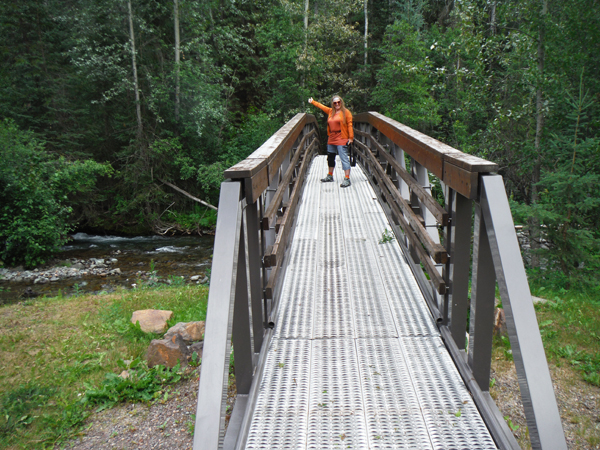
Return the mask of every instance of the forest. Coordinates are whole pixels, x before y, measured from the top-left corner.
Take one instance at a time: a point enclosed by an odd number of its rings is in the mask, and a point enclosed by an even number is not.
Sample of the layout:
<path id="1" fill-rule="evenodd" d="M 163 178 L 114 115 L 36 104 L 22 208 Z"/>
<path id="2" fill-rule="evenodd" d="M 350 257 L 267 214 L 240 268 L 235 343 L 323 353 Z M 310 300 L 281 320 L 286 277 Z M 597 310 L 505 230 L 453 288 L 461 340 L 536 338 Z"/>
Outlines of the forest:
<path id="1" fill-rule="evenodd" d="M 599 0 L 197 0 L 0 0 L 0 158 L 0 264 L 35 266 L 47 261 L 75 229 L 126 234 L 160 233 L 169 228 L 187 232 L 214 224 L 215 214 L 172 189 L 172 184 L 215 206 L 224 169 L 245 158 L 297 112 L 310 112 L 325 122 L 306 101 L 310 97 L 327 104 L 333 94 L 341 95 L 352 112 L 377 111 L 463 151 L 499 163 L 516 221 L 523 225 L 533 248 L 527 260 L 533 276 L 546 277 L 566 289 L 575 283 L 599 289 L 600 207 L 600 6 Z"/>

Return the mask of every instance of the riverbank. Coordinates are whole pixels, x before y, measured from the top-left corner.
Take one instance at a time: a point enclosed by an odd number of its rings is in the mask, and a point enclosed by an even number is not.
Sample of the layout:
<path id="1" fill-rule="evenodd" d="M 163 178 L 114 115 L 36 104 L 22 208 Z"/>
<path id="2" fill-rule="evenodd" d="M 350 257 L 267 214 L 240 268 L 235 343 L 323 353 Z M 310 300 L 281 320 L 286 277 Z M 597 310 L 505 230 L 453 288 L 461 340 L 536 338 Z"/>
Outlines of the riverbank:
<path id="1" fill-rule="evenodd" d="M 41 448 L 109 449 L 188 448 L 192 439 L 198 377 L 198 370 L 192 367 L 169 379 L 180 379 L 172 384 L 158 381 L 150 401 L 136 402 L 126 398 L 114 407 L 98 411 L 104 407 L 84 401 L 88 390 L 101 385 L 107 374 L 121 374 L 123 361 L 134 360 L 143 355 L 153 335 L 141 333 L 129 324 L 131 313 L 138 309 L 160 308 L 174 311 L 173 323 L 181 321 L 205 320 L 208 287 L 193 285 L 149 287 L 143 284 L 134 290 L 123 290 L 110 294 L 30 299 L 0 308 L 0 406 L 6 416 L 0 417 L 0 449 Z M 545 290 L 547 301 L 535 306 L 569 450 L 600 449 L 600 387 L 595 377 L 600 359 L 600 316 L 596 300 L 565 292 L 562 298 Z M 528 448 L 528 434 L 511 350 L 507 339 L 497 338 L 494 343 L 490 392 L 522 447 Z M 233 382 L 229 402 L 234 402 L 235 391 Z"/>
<path id="2" fill-rule="evenodd" d="M 203 285 L 161 286 L 151 288 L 143 285 L 133 290 L 122 290 L 109 294 L 29 299 L 15 304 L 0 307 L 0 392 L 0 449 L 34 449 L 48 448 L 70 439 L 97 410 L 110 406 L 110 402 L 101 403 L 86 394 L 91 390 L 119 388 L 107 384 L 107 375 L 114 377 L 123 371 L 122 365 L 143 358 L 150 341 L 157 336 L 142 332 L 129 322 L 133 311 L 141 309 L 167 309 L 174 312 L 170 324 L 205 319 L 208 293 L 208 287 Z M 134 378 L 118 396 L 124 400 L 141 392 L 150 398 L 146 405 L 166 401 L 178 391 L 177 383 L 197 376 L 193 369 L 169 371 L 147 368 L 142 361 L 136 368 L 139 382 Z"/>
<path id="3" fill-rule="evenodd" d="M 109 293 L 119 289 L 131 289 L 152 279 L 155 283 L 200 284 L 207 283 L 212 262 L 213 236 L 190 236 L 178 237 L 144 236 L 134 237 L 98 236 L 79 233 L 47 264 L 31 271 L 21 267 L 13 268 L 0 268 L 0 305 L 40 296 L 77 295 L 84 293 Z"/>

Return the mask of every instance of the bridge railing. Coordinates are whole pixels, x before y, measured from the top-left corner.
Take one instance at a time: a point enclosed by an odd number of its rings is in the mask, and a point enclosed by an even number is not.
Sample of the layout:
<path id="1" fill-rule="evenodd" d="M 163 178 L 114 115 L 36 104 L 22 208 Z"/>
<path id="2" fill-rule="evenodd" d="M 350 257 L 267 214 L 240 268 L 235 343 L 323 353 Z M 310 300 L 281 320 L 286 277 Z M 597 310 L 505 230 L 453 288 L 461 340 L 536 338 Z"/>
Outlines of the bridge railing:
<path id="1" fill-rule="evenodd" d="M 252 404 L 251 386 L 255 377 L 260 377 L 261 362 L 259 358 L 263 342 L 267 342 L 272 324 L 270 317 L 274 306 L 272 301 L 280 287 L 280 269 L 306 172 L 313 156 L 319 149 L 318 129 L 315 117 L 307 114 L 297 114 L 248 158 L 225 171 L 226 180 L 221 186 L 212 265 L 197 412 L 195 421 L 194 450 L 225 448 L 234 448 L 245 425 L 246 407 Z M 231 346 L 233 344 L 237 395 L 236 403 L 230 418 L 226 435 L 225 430 Z"/>
<path id="2" fill-rule="evenodd" d="M 531 441 L 532 448 L 567 449 L 541 338 L 502 177 L 494 173 L 499 168 L 495 164 L 462 152 L 373 111 L 354 116 L 356 144 L 359 161 L 367 173 L 389 217 L 400 244 L 411 257 L 411 266 L 448 349 L 475 401 L 493 437 L 500 448 L 520 448 L 489 393 L 496 283 L 499 287 Z M 443 191 L 443 206 L 431 195 L 432 181 L 436 177 Z M 468 317 L 469 331 L 466 335 Z"/>

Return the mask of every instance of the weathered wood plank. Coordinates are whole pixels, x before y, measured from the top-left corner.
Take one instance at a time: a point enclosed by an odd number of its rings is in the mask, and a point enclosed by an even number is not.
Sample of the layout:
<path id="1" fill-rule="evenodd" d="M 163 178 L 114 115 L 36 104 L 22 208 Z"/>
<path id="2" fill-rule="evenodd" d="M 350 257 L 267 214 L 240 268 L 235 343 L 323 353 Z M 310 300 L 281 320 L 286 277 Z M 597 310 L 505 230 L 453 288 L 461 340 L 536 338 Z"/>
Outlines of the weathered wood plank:
<path id="1" fill-rule="evenodd" d="M 472 200 L 476 199 L 478 194 L 479 172 L 470 172 L 462 168 L 449 163 L 445 163 L 444 168 L 444 176 L 443 178 L 444 182 L 465 197 Z"/>
<path id="2" fill-rule="evenodd" d="M 354 123 L 367 122 L 376 128 L 404 150 L 412 157 L 441 179 L 443 172 L 442 165 L 447 161 L 470 172 L 494 172 L 498 170 L 497 164 L 472 155 L 466 154 L 431 137 L 376 112 L 358 113 L 354 118 Z M 431 166 L 426 163 L 430 162 Z"/>
<path id="3" fill-rule="evenodd" d="M 281 148 L 277 150 L 269 160 L 268 164 L 269 172 L 269 182 L 272 182 L 283 162 L 292 149 L 299 135 L 304 128 L 304 126 L 298 128 L 289 138 L 287 142 Z M 305 135 L 296 147 L 298 149 L 302 149 L 308 137 L 316 134 L 316 130 L 314 128 L 311 132 Z"/>
<path id="4" fill-rule="evenodd" d="M 279 231 L 271 250 L 265 253 L 264 262 L 267 267 L 272 267 L 280 264 L 283 258 L 283 254 L 287 245 L 287 239 L 291 228 L 291 224 L 300 195 L 303 182 L 307 170 L 314 153 L 311 148 L 307 153 L 301 164 L 297 183 L 295 184 L 290 197 L 289 204 L 285 211 L 279 227 Z"/>
<path id="5" fill-rule="evenodd" d="M 262 194 L 266 190 L 269 185 L 268 176 L 268 168 L 266 163 L 260 170 L 251 177 L 243 178 L 245 191 L 245 196 L 249 204 L 253 204 Z"/>
<path id="6" fill-rule="evenodd" d="M 303 113 L 299 113 L 285 124 L 262 145 L 244 160 L 225 171 L 225 177 L 235 179 L 253 176 L 261 165 L 270 163 L 276 158 L 281 151 L 285 152 L 289 150 L 306 124 L 312 122 L 316 123 L 316 117 Z M 277 165 L 276 169 L 280 168 Z"/>
<path id="7" fill-rule="evenodd" d="M 280 268 L 280 265 L 276 265 L 272 267 L 271 268 L 271 272 L 268 280 L 267 285 L 265 288 L 265 297 L 268 299 L 273 299 L 273 296 L 276 282 L 277 282 L 278 273 Z"/>
<path id="8" fill-rule="evenodd" d="M 305 152 L 298 150 L 294 156 L 287 170 L 263 216 L 262 223 L 263 230 L 268 230 L 272 225 L 275 218 L 284 194 L 289 185 L 293 175 L 294 170 L 296 167 L 300 158 L 303 153 L 308 154 L 313 150 L 316 144 L 316 140 L 314 140 Z"/>

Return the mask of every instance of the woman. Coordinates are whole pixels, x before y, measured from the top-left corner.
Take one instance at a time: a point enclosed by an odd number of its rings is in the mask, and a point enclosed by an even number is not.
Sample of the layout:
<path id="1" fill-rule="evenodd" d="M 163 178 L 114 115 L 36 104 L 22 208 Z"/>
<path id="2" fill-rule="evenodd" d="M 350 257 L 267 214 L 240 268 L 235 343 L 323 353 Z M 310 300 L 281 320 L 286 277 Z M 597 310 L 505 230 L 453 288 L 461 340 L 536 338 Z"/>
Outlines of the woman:
<path id="1" fill-rule="evenodd" d="M 325 182 L 334 182 L 333 176 L 336 154 L 339 154 L 345 174 L 345 178 L 341 185 L 342 189 L 351 185 L 350 178 L 350 164 L 348 152 L 348 145 L 352 143 L 354 137 L 352 119 L 352 114 L 345 107 L 344 101 L 338 96 L 333 96 L 331 103 L 332 107 L 330 108 L 316 101 L 311 97 L 308 102 L 319 108 L 328 114 L 327 131 L 328 136 L 327 153 L 329 172 L 327 176 L 320 181 Z"/>

